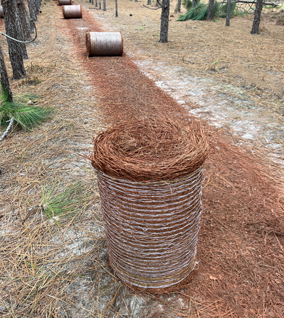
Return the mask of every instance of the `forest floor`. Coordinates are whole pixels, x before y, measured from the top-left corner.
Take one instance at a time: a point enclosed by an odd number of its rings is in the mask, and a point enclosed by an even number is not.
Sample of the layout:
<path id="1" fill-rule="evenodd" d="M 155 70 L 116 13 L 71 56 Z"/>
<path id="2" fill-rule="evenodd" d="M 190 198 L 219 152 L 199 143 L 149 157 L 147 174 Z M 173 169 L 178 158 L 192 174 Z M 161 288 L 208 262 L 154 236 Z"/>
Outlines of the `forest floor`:
<path id="1" fill-rule="evenodd" d="M 16 130 L 1 143 L 0 162 L 1 199 L 0 206 L 0 317 L 260 317 L 284 317 L 284 239 L 283 224 L 284 204 L 282 175 L 283 171 L 283 134 L 284 26 L 275 24 L 281 13 L 269 11 L 264 17 L 259 36 L 250 35 L 252 16 L 233 18 L 230 28 L 225 28 L 223 19 L 214 22 L 198 21 L 177 22 L 175 13 L 170 23 L 169 44 L 158 43 L 160 10 L 149 10 L 140 2 L 120 0 L 118 18 L 114 18 L 114 2 L 107 3 L 107 12 L 96 10 L 87 2 L 79 1 L 83 6 L 83 19 L 63 20 L 61 9 L 54 0 L 43 4 L 37 25 L 39 38 L 28 46 L 29 60 L 25 61 L 28 78 L 12 82 L 12 89 L 17 98 L 24 100 L 25 94 L 33 94 L 33 104 L 55 109 L 54 118 L 31 132 Z M 173 290 L 166 290 L 160 294 L 142 293 L 124 286 L 114 275 L 108 264 L 96 177 L 89 163 L 80 155 L 86 155 L 92 150 L 91 139 L 102 129 L 118 120 L 137 118 L 159 114 L 186 119 L 189 113 L 199 116 L 211 124 L 209 135 L 210 153 L 205 165 L 203 200 L 204 209 L 199 236 L 197 259 L 198 264 L 189 282 Z M 121 57 L 86 57 L 85 31 L 114 30 L 123 31 L 125 54 Z M 76 201 L 68 200 L 63 214 L 56 216 L 47 215 L 43 208 L 61 193 L 66 197 L 75 188 Z M 1 42 L 8 66 L 7 47 L 3 38 Z"/>

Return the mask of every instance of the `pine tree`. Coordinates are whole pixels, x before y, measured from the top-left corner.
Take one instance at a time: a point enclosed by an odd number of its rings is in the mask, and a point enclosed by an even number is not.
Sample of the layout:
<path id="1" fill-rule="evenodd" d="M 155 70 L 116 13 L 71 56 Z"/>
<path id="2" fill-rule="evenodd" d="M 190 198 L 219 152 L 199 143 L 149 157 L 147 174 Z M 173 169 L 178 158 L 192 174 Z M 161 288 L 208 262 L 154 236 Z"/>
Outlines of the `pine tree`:
<path id="1" fill-rule="evenodd" d="M 162 3 L 160 3 L 160 0 L 158 0 L 158 2 L 162 8 L 161 17 L 160 37 L 159 43 L 160 42 L 164 43 L 168 42 L 168 32 L 169 16 L 170 4 L 170 0 L 162 0 Z"/>
<path id="2" fill-rule="evenodd" d="M 261 15 L 261 13 L 263 5 L 263 0 L 257 0 L 256 5 L 254 16 L 254 19 L 252 27 L 251 34 L 259 34 L 259 27 Z"/>
<path id="3" fill-rule="evenodd" d="M 4 15 L 4 19 L 5 27 L 7 35 L 11 36 L 11 37 L 16 39 L 23 40 L 23 36 L 22 31 L 19 20 L 17 5 L 15 0 L 11 1 L 12 0 L 2 0 L 2 3 Z M 9 50 L 10 61 L 12 66 L 13 74 L 13 79 L 19 79 L 25 77 L 26 73 L 24 67 L 23 58 L 23 54 L 25 57 L 25 44 L 22 44 L 8 38 L 7 39 Z"/>

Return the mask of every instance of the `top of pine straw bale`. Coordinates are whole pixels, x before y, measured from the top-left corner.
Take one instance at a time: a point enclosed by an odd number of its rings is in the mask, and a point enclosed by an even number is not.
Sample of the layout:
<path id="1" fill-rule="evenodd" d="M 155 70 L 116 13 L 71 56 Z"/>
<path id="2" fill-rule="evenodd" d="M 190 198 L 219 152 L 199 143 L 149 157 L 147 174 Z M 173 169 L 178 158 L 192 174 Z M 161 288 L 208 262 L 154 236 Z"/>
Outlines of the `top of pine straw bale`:
<path id="1" fill-rule="evenodd" d="M 128 179 L 134 181 L 158 181 L 175 179 L 189 174 L 200 167 L 206 159 L 209 148 L 206 135 L 201 127 L 200 123 L 192 119 L 187 126 L 179 122 L 165 118 L 159 119 L 153 118 L 120 122 L 99 133 L 93 140 L 94 150 L 88 158 L 91 162 L 94 168 L 108 175 L 119 178 Z"/>

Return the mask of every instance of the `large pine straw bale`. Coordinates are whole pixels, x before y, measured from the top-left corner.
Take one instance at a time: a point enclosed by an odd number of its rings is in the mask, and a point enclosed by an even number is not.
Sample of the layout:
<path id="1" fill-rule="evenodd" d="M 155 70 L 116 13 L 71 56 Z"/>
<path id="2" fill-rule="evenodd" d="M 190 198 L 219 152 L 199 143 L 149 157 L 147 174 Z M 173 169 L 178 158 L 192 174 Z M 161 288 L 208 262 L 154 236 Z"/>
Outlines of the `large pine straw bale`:
<path id="1" fill-rule="evenodd" d="M 161 288 L 174 285 L 185 279 L 195 267 L 195 258 L 199 227 L 199 221 L 202 209 L 201 199 L 202 165 L 207 155 L 208 145 L 203 133 L 198 124 L 191 122 L 190 129 L 184 127 L 170 120 L 162 120 L 147 119 L 147 120 L 119 123 L 99 134 L 94 140 L 94 151 L 89 158 L 97 173 L 108 249 L 109 261 L 117 276 L 125 282 L 144 288 Z"/>

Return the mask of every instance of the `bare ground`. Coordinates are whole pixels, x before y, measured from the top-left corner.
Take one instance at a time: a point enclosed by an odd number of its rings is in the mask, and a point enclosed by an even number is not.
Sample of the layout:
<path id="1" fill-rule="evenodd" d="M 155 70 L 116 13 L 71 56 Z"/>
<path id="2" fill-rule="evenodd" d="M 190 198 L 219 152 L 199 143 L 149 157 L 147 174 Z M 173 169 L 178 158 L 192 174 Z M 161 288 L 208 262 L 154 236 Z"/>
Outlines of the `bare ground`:
<path id="1" fill-rule="evenodd" d="M 38 25 L 40 37 L 29 49 L 30 60 L 26 62 L 29 81 L 13 81 L 13 91 L 20 95 L 28 92 L 39 95 L 37 103 L 43 106 L 52 106 L 57 110 L 54 119 L 30 133 L 15 130 L 1 145 L 1 201 L 0 205 L 1 273 L 0 312 L 2 317 L 281 317 L 284 312 L 283 195 L 279 181 L 280 166 L 258 156 L 259 151 L 264 158 L 270 153 L 263 142 L 256 148 L 255 143 L 248 143 L 256 152 L 250 153 L 233 143 L 241 140 L 222 124 L 221 129 L 211 128 L 210 135 L 211 152 L 206 164 L 203 201 L 204 205 L 198 248 L 199 265 L 189 283 L 160 295 L 143 294 L 123 286 L 114 276 L 107 264 L 105 243 L 96 180 L 89 164 L 79 154 L 87 154 L 91 149 L 91 138 L 102 128 L 120 118 L 129 118 L 161 113 L 186 118 L 189 110 L 204 107 L 197 104 L 200 95 L 190 93 L 182 106 L 156 86 L 152 80 L 144 76 L 132 59 L 156 80 L 166 74 L 164 82 L 173 78 L 173 73 L 163 74 L 164 70 L 176 69 L 179 65 L 173 63 L 174 59 L 184 64 L 173 40 L 167 46 L 157 43 L 158 25 L 158 13 L 147 11 L 138 3 L 125 1 L 125 12 L 119 9 L 120 20 L 113 18 L 111 12 L 96 12 L 103 24 L 85 11 L 82 20 L 63 20 L 61 10 L 52 1 L 43 6 Z M 126 34 L 125 43 L 126 54 L 121 58 L 105 58 L 87 59 L 85 49 L 85 30 L 127 28 L 130 13 L 139 15 Z M 76 210 L 57 218 L 47 218 L 43 210 L 35 206 L 42 204 L 42 189 L 58 185 L 59 192 L 78 181 L 83 181 L 82 191 L 89 199 L 78 202 Z M 191 27 L 200 26 L 199 38 L 203 37 L 205 58 L 192 68 L 185 67 L 193 76 L 222 84 L 222 73 L 210 70 L 211 61 L 201 70 L 200 62 L 213 55 L 215 42 L 208 41 L 209 30 L 218 34 L 226 32 L 220 23 L 188 22 Z M 281 92 L 263 87 L 249 79 L 257 89 L 245 90 L 244 100 L 252 100 L 273 117 L 282 107 Z M 278 56 L 279 77 L 283 80 L 283 39 L 272 43 L 267 39 L 269 45 L 259 52 L 270 50 L 270 44 L 274 44 L 273 52 Z M 234 89 L 241 87 L 232 70 L 239 68 L 229 59 L 232 71 L 225 75 L 224 83 L 230 83 Z M 142 34 L 148 28 L 136 29 L 151 20 L 156 13 L 155 33 L 148 37 Z M 238 18 L 242 27 L 250 25 L 245 18 Z M 243 39 L 250 38 L 236 27 Z M 176 28 L 175 40 L 181 33 Z M 128 15 L 126 4 L 132 9 Z M 280 82 L 278 77 L 270 81 Z M 270 121 L 274 126 L 280 122 Z M 200 55 L 197 50 L 195 60 Z M 184 67 L 181 73 L 184 79 Z M 83 3 L 88 8 L 90 3 Z"/>

